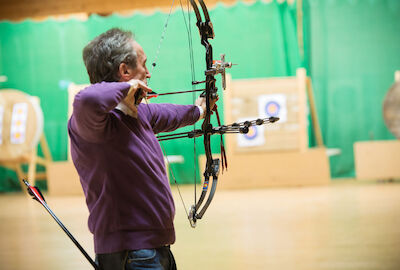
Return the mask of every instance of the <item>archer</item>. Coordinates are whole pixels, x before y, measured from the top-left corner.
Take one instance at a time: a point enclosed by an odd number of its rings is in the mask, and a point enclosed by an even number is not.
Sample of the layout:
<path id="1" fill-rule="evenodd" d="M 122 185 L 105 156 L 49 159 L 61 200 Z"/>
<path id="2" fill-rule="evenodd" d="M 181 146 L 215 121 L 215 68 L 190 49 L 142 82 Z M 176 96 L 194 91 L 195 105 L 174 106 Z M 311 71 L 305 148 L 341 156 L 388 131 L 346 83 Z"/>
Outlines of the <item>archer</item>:
<path id="1" fill-rule="evenodd" d="M 174 222 L 175 208 L 165 168 L 163 154 L 155 134 L 162 132 L 168 132 L 192 124 L 201 119 L 206 111 L 206 99 L 200 96 L 194 105 L 154 104 L 145 104 L 140 102 L 152 89 L 147 86 L 147 79 L 151 77 L 146 65 L 147 59 L 142 47 L 135 41 L 132 33 L 113 28 L 92 40 L 83 50 L 83 59 L 92 85 L 77 93 L 73 105 L 73 113 L 68 123 L 68 130 L 70 138 L 72 159 L 80 177 L 90 215 L 88 223 L 90 231 L 94 234 L 94 243 L 97 262 L 103 270 L 114 269 L 176 269 L 175 261 L 169 246 L 175 242 Z M 209 102 L 213 108 L 216 99 Z"/>

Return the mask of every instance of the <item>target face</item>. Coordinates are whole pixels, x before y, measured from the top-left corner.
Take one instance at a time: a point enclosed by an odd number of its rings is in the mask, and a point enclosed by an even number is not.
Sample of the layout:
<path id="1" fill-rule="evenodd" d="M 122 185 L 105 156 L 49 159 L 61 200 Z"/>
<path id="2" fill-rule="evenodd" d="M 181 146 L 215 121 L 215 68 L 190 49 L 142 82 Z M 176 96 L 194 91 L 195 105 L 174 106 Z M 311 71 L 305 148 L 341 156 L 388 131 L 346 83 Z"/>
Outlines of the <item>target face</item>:
<path id="1" fill-rule="evenodd" d="M 278 125 L 287 121 L 287 115 L 286 96 L 283 94 L 272 94 L 270 95 L 263 95 L 259 96 L 258 100 L 258 104 L 259 116 L 261 118 L 275 117 L 279 117 L 280 118 L 279 122 L 275 123 Z"/>
<path id="2" fill-rule="evenodd" d="M 275 101 L 271 101 L 267 103 L 265 107 L 265 111 L 266 115 L 270 116 L 277 117 L 279 116 L 280 106 L 281 105 L 277 102 Z"/>
<path id="3" fill-rule="evenodd" d="M 21 144 L 25 142 L 26 132 L 27 117 L 28 109 L 28 104 L 26 103 L 16 103 L 13 107 L 11 123 L 10 136 L 10 140 L 12 144 Z"/>
<path id="4" fill-rule="evenodd" d="M 38 145 L 39 140 L 43 130 L 43 113 L 40 107 L 38 99 L 30 96 L 23 92 L 12 89 L 4 89 L 0 91 L 0 161 L 4 161 L 17 159 L 27 154 Z"/>
<path id="5" fill-rule="evenodd" d="M 244 134 L 244 137 L 248 140 L 252 140 L 256 138 L 258 133 L 257 131 L 257 127 L 253 126 L 252 126 L 248 128 L 250 129 L 249 130 L 247 134 Z"/>
<path id="6" fill-rule="evenodd" d="M 238 134 L 237 137 L 237 142 L 239 147 L 248 147 L 264 145 L 265 144 L 264 131 L 264 126 L 250 126 L 249 129 L 248 133 L 244 134 Z M 256 117 L 248 117 L 250 118 L 245 118 L 239 119 L 235 122 L 242 122 L 258 118 Z"/>

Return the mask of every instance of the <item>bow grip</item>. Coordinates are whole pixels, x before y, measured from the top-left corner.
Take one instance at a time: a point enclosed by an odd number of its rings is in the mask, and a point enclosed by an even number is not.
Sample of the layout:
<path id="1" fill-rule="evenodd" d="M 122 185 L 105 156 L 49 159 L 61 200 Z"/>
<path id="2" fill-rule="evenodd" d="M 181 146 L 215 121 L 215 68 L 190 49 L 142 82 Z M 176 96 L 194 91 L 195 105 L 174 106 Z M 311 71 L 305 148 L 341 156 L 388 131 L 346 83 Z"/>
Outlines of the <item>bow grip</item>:
<path id="1" fill-rule="evenodd" d="M 134 96 L 135 100 L 134 101 L 135 105 L 139 105 L 141 101 L 141 97 L 143 93 L 143 90 L 140 88 L 138 88 Z"/>

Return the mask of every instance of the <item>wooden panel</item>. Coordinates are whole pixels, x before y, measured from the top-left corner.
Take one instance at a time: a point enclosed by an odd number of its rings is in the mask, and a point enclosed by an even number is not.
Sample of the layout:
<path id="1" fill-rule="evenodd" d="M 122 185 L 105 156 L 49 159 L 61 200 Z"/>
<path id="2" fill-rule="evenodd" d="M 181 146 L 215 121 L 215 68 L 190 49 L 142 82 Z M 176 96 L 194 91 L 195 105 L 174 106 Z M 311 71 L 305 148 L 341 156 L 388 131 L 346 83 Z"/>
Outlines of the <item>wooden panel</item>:
<path id="1" fill-rule="evenodd" d="M 227 89 L 224 93 L 224 123 L 232 123 L 245 118 L 253 119 L 261 117 L 258 104 L 262 98 L 271 95 L 280 95 L 284 97 L 286 104 L 285 108 L 287 112 L 286 121 L 281 120 L 273 124 L 264 125 L 264 138 L 265 144 L 254 147 L 244 147 L 238 146 L 238 136 L 244 135 L 232 135 L 226 136 L 227 148 L 235 153 L 261 151 L 305 151 L 308 147 L 308 136 L 306 112 L 306 74 L 305 69 L 297 69 L 297 77 L 288 77 L 236 80 L 232 81 L 231 76 L 227 75 Z"/>
<path id="2" fill-rule="evenodd" d="M 325 148 L 312 148 L 305 152 L 286 152 L 264 153 L 239 153 L 234 155 L 228 156 L 228 172 L 220 173 L 218 187 L 224 189 L 259 188 L 275 186 L 292 186 L 321 185 L 328 184 L 330 180 L 329 164 Z M 200 168 L 205 168 L 205 156 L 201 156 L 199 160 Z"/>
<path id="3" fill-rule="evenodd" d="M 47 173 L 48 177 L 47 182 L 49 194 L 53 196 L 83 195 L 83 191 L 80 182 L 78 174 L 72 162 L 65 161 L 67 162 L 49 162 L 47 166 Z"/>
<path id="4" fill-rule="evenodd" d="M 400 140 L 389 140 L 387 141 L 376 141 L 356 142 L 354 145 L 355 167 L 357 180 L 380 180 L 400 178 Z"/>

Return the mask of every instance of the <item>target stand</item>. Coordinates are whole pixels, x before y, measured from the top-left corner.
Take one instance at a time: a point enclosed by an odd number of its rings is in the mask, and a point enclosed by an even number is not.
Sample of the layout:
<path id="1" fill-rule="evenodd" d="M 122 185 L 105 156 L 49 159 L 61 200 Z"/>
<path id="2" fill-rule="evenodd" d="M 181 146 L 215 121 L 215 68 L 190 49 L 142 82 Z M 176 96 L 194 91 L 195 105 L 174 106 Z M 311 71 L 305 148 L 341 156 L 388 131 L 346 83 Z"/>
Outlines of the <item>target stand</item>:
<path id="1" fill-rule="evenodd" d="M 19 179 L 29 179 L 33 184 L 38 179 L 46 179 L 46 173 L 42 172 L 36 172 L 36 165 L 38 164 L 47 167 L 47 163 L 52 160 L 51 155 L 43 130 L 43 113 L 40 106 L 40 101 L 38 97 L 33 97 L 21 91 L 12 89 L 2 89 L 0 92 L 0 166 L 2 166 L 15 171 Z M 45 158 L 38 157 L 37 151 L 39 143 Z M 28 164 L 28 173 L 23 170 L 24 164 Z M 19 181 L 23 190 L 24 188 L 22 181 Z"/>

